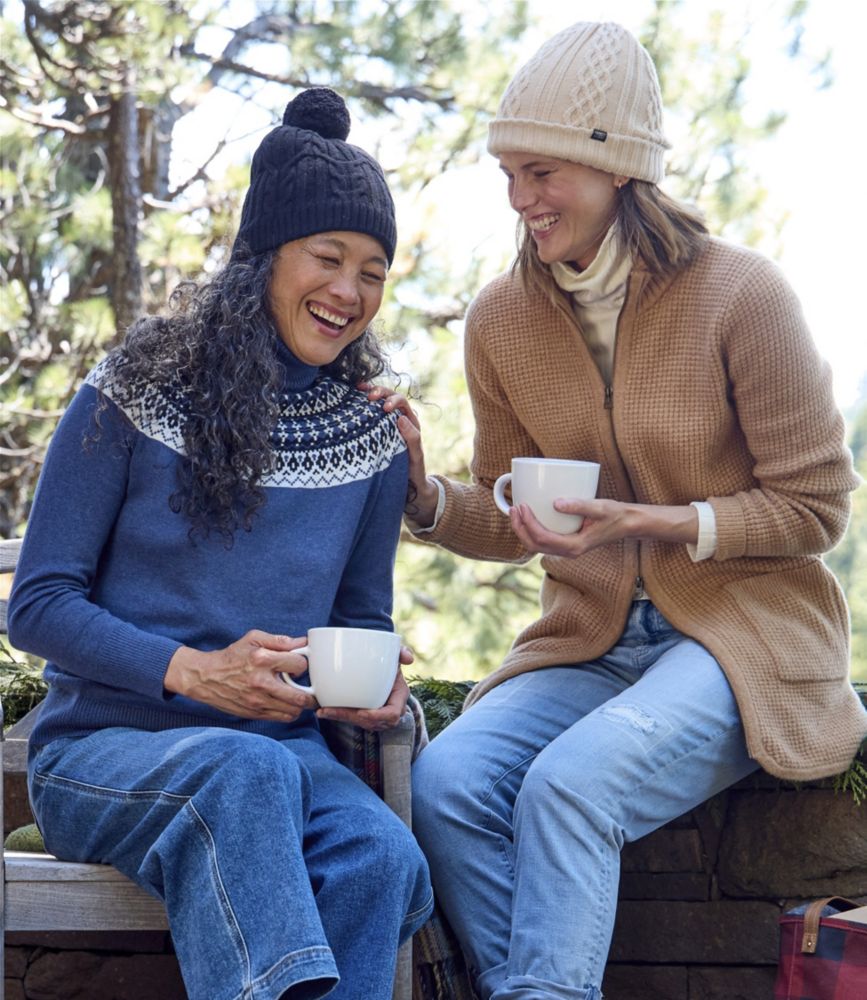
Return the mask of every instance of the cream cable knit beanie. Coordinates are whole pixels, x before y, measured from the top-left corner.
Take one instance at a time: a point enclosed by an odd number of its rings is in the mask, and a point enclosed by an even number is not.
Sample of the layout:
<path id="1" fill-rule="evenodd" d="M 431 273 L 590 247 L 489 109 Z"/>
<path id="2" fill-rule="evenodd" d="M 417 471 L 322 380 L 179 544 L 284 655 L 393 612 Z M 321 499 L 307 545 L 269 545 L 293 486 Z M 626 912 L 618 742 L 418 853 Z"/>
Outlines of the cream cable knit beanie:
<path id="1" fill-rule="evenodd" d="M 496 115 L 489 128 L 488 151 L 495 156 L 505 152 L 536 153 L 583 164 L 611 173 L 659 184 L 664 175 L 663 154 L 669 146 L 662 132 L 662 104 L 656 70 L 648 53 L 628 30 L 614 23 L 579 22 L 555 35 L 519 70 L 507 88 Z"/>

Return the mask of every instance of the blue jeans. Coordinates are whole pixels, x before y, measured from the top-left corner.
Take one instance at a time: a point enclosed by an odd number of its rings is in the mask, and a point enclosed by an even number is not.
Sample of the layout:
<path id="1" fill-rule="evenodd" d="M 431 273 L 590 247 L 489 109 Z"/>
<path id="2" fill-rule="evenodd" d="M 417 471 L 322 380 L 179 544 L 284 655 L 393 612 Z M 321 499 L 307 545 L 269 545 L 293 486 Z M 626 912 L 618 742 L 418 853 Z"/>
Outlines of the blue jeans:
<path id="1" fill-rule="evenodd" d="M 391 997 L 398 945 L 426 920 L 432 905 L 427 865 L 409 830 L 375 794 L 332 756 L 315 730 L 284 742 L 253 734 L 211 727 L 150 732 L 112 727 L 78 739 L 57 740 L 34 753 L 29 770 L 31 800 L 48 850 L 67 860 L 110 863 L 164 902 L 180 967 L 190 1000 L 309 1000 L 327 995 L 335 1000 L 387 1000 Z"/>
<path id="2" fill-rule="evenodd" d="M 415 832 L 430 862 L 436 896 L 461 944 L 483 1000 L 598 1000 L 615 917 L 621 848 L 685 812 L 752 771 L 739 714 L 729 684 L 715 659 L 700 645 L 677 632 L 648 601 L 634 602 L 626 628 L 617 645 L 597 661 L 526 672 L 495 687 L 433 740 L 416 761 L 413 779 L 413 809 Z"/>

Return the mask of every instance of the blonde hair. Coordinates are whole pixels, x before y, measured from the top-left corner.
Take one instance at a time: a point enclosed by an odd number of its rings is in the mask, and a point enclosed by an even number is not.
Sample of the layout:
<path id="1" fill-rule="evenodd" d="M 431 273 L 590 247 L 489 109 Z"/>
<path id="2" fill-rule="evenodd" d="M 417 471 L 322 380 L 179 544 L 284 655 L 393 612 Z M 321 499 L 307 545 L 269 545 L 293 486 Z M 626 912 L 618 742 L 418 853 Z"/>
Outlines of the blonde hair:
<path id="1" fill-rule="evenodd" d="M 616 218 L 621 242 L 635 260 L 641 260 L 654 277 L 670 276 L 689 265 L 697 256 L 709 235 L 703 217 L 698 210 L 669 196 L 653 183 L 633 179 L 619 190 Z M 526 225 L 519 219 L 517 232 L 518 252 L 512 269 L 520 276 L 525 289 L 541 291 L 554 301 L 563 296 L 551 275 L 550 268 L 539 259 L 535 243 Z"/>

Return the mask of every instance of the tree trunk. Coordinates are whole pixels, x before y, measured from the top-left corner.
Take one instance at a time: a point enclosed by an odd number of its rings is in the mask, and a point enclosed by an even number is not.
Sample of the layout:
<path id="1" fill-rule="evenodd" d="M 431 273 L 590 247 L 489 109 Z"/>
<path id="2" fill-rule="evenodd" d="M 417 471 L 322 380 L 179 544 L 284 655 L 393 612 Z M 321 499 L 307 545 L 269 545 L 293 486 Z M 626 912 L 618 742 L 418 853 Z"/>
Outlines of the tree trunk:
<path id="1" fill-rule="evenodd" d="M 138 119 L 133 69 L 128 67 L 123 91 L 111 100 L 109 119 L 109 136 L 108 149 L 111 189 L 113 233 L 113 279 L 111 289 L 111 298 L 118 338 L 122 337 L 127 328 L 137 319 L 142 310 L 142 281 L 140 260 L 138 255 L 139 219 L 141 208 L 140 157 L 138 131 Z"/>

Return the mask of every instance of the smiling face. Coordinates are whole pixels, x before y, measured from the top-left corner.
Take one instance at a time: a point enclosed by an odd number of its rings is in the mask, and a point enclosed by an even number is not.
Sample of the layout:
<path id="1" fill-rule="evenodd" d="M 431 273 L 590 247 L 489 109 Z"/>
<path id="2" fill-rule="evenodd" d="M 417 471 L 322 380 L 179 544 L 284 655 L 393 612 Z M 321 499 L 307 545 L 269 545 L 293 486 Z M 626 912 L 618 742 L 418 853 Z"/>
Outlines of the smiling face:
<path id="1" fill-rule="evenodd" d="M 385 252 L 377 240 L 364 234 L 346 231 L 320 233 L 286 243 L 280 247 L 275 257 L 271 276 L 270 307 L 281 339 L 299 360 L 309 365 L 322 366 L 333 362 L 345 347 L 362 335 L 381 305 L 388 265 Z"/>
<path id="2" fill-rule="evenodd" d="M 617 189 L 628 178 L 613 175 L 584 165 L 554 158 L 522 153 L 502 153 L 499 157 L 500 166 L 507 177 L 510 204 L 527 226 L 535 243 L 540 260 L 547 264 L 557 261 L 574 264 L 582 270 L 591 263 L 616 215 Z"/>

